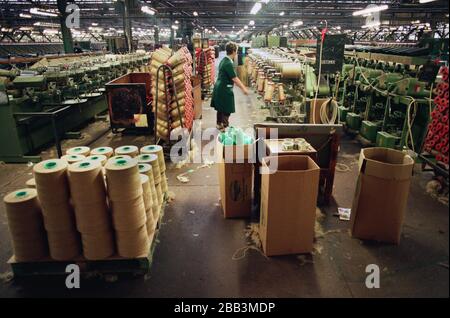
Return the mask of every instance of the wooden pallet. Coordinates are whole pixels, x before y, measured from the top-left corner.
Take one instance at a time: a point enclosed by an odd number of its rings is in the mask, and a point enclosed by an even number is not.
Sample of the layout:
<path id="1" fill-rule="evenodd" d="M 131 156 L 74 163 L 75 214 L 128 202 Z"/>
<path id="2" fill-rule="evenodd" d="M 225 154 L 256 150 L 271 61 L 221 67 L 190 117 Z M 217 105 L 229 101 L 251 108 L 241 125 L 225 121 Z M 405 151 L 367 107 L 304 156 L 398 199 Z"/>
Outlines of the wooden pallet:
<path id="1" fill-rule="evenodd" d="M 150 238 L 152 242 L 148 254 L 135 258 L 124 258 L 117 255 L 112 256 L 104 260 L 88 260 L 81 256 L 75 260 L 67 261 L 56 261 L 48 258 L 32 262 L 16 262 L 14 255 L 8 260 L 15 278 L 35 276 L 50 276 L 67 275 L 66 271 L 66 267 L 71 264 L 75 264 L 79 266 L 81 275 L 87 276 L 94 275 L 119 274 L 131 274 L 135 276 L 145 275 L 149 272 L 153 259 L 153 255 L 157 245 L 166 203 L 163 203 L 161 208 L 160 217 L 154 232 Z"/>

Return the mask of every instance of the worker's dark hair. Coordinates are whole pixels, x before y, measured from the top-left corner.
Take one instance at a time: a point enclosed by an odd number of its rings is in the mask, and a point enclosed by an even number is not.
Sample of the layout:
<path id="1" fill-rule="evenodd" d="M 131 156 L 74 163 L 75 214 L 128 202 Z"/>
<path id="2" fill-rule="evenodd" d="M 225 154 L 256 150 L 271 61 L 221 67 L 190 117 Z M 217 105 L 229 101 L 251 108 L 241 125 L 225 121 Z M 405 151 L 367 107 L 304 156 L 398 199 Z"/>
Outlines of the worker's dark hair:
<path id="1" fill-rule="evenodd" d="M 226 51 L 227 55 L 230 55 L 237 51 L 237 47 L 238 48 L 236 44 L 232 42 L 228 42 L 226 45 Z"/>

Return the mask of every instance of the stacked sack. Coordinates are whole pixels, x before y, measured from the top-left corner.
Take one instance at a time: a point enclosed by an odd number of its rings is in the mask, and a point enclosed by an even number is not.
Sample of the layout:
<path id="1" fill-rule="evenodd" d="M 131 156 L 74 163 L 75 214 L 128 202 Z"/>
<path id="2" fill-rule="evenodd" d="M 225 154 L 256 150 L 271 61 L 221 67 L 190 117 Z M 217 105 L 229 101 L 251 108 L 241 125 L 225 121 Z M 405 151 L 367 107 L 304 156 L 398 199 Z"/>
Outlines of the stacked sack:
<path id="1" fill-rule="evenodd" d="M 183 46 L 179 51 L 184 57 L 186 61 L 183 65 L 185 81 L 184 82 L 184 98 L 180 104 L 180 108 L 182 105 L 184 109 L 184 117 L 185 127 L 190 130 L 192 127 L 194 116 L 194 108 L 193 91 L 191 78 L 193 69 L 192 68 L 192 56 L 187 48 Z M 175 105 L 171 105 L 176 108 L 176 103 Z"/>
<path id="2" fill-rule="evenodd" d="M 141 178 L 138 167 L 138 161 L 134 158 L 121 158 L 123 159 L 110 158 L 105 166 L 106 173 L 107 189 L 111 207 L 113 226 L 115 231 L 118 254 L 123 257 L 133 258 L 147 255 L 150 246 L 150 242 L 147 231 L 147 219 L 145 205 L 143 195 L 143 190 Z"/>
<path id="3" fill-rule="evenodd" d="M 440 74 L 442 77 L 442 81 L 438 83 L 434 91 L 436 97 L 434 98 L 435 108 L 431 114 L 431 122 L 429 126 L 424 148 L 425 151 L 434 155 L 437 161 L 449 165 L 449 90 L 448 71 L 448 67 L 441 67 Z"/>
<path id="4" fill-rule="evenodd" d="M 154 52 L 152 56 L 152 68 L 151 72 L 153 85 L 152 88 L 154 111 L 157 118 L 156 132 L 158 137 L 164 140 L 169 140 L 171 131 L 179 128 L 192 126 L 193 114 L 193 104 L 191 80 L 192 69 L 190 65 L 192 62 L 192 58 L 185 47 L 173 54 L 164 47 Z M 172 71 L 171 73 L 168 68 L 161 69 L 158 75 L 158 68 L 162 65 L 167 65 Z M 186 121 L 185 114 L 187 114 L 188 124 Z"/>
<path id="5" fill-rule="evenodd" d="M 202 80 L 202 90 L 208 90 L 214 85 L 215 79 L 215 60 L 214 51 L 210 47 L 205 49 L 197 49 L 196 53 L 197 67 L 197 73 L 201 76 Z"/>

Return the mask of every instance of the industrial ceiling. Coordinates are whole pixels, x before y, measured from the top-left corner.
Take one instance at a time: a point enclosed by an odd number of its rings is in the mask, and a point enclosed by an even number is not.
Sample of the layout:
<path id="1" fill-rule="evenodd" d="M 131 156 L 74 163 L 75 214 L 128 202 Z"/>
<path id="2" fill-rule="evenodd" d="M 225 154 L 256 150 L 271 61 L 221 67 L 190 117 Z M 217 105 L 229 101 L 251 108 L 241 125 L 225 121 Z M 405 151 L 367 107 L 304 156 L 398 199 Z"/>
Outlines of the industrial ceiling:
<path id="1" fill-rule="evenodd" d="M 299 30 L 316 26 L 323 27 L 325 20 L 330 29 L 355 32 L 360 31 L 365 18 L 352 16 L 353 11 L 364 9 L 369 5 L 388 5 L 388 9 L 381 13 L 381 19 L 388 26 L 410 25 L 414 20 L 426 23 L 432 28 L 440 23 L 448 23 L 448 1 L 440 0 L 424 3 L 418 3 L 424 0 L 385 0 L 371 1 L 349 0 L 272 0 L 268 1 L 244 0 L 152 0 L 129 0 L 129 16 L 135 30 L 153 30 L 155 26 L 162 28 L 169 28 L 176 23 L 184 28 L 191 27 L 196 31 L 222 35 L 231 34 L 247 35 L 283 30 L 283 26 L 288 27 L 297 21 L 302 21 Z M 58 16 L 43 16 L 30 14 L 30 9 L 37 8 L 44 10 L 57 10 L 57 0 L 0 0 L 0 23 L 4 38 L 7 33 L 22 31 L 22 39 L 32 38 L 28 32 L 34 29 L 42 29 L 50 27 L 57 27 L 60 22 Z M 123 27 L 123 0 L 85 0 L 75 1 L 67 0 L 67 4 L 74 3 L 79 6 L 81 23 L 79 30 L 86 30 L 95 35 L 95 30 L 98 29 L 97 36 L 104 35 L 106 31 L 120 31 Z M 261 8 L 257 14 L 250 14 L 256 2 L 261 2 Z M 147 6 L 156 13 L 152 15 L 142 12 L 141 6 Z"/>

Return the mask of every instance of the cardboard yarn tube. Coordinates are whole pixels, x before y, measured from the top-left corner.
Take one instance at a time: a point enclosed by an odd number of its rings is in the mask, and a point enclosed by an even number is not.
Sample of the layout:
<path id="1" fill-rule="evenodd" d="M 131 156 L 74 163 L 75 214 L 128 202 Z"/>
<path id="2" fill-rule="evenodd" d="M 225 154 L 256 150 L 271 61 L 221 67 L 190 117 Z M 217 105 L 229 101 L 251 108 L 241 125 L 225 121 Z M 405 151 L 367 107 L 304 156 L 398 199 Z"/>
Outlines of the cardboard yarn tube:
<path id="1" fill-rule="evenodd" d="M 163 195 L 167 193 L 169 189 L 168 188 L 167 178 L 165 173 L 161 173 L 161 188 Z"/>
<path id="2" fill-rule="evenodd" d="M 83 155 L 77 155 L 73 154 L 75 155 L 65 155 L 60 158 L 65 161 L 69 164 L 71 164 L 85 160 L 86 157 Z"/>
<path id="3" fill-rule="evenodd" d="M 146 212 L 147 215 L 150 209 L 151 210 L 152 210 L 153 204 L 152 196 L 150 186 L 149 178 L 148 176 L 144 174 L 140 174 L 141 182 L 143 190 L 143 194 L 144 204 Z"/>
<path id="4" fill-rule="evenodd" d="M 8 194 L 4 198 L 4 202 L 6 210 L 6 216 L 8 221 L 8 225 L 12 241 L 12 245 L 14 252 L 15 260 L 20 262 L 35 261 L 43 258 L 48 255 L 48 244 L 46 234 L 44 229 L 40 206 L 37 197 L 37 191 L 34 189 L 21 189 Z"/>
<path id="5" fill-rule="evenodd" d="M 53 159 L 40 162 L 33 167 L 36 186 L 37 194 L 41 204 L 45 227 L 47 231 L 61 231 L 71 233 L 74 237 L 75 227 L 75 223 L 73 211 L 69 201 L 70 197 L 70 193 L 67 176 L 67 169 L 68 165 L 65 161 L 58 159 Z M 51 244 L 49 239 L 50 251 L 52 254 Z"/>
<path id="6" fill-rule="evenodd" d="M 106 172 L 107 188 L 110 201 L 128 201 L 134 199 L 139 196 L 142 196 L 142 190 L 138 166 L 138 162 L 136 158 L 129 159 L 126 158 L 122 159 L 109 159 L 105 166 Z"/>
<path id="7" fill-rule="evenodd" d="M 67 150 L 66 153 L 68 155 L 78 155 L 89 156 L 90 152 L 90 148 L 85 146 L 81 146 L 77 147 L 74 147 Z"/>
<path id="8" fill-rule="evenodd" d="M 59 159 L 52 159 L 39 162 L 39 163 L 33 166 L 34 177 L 36 184 L 36 188 L 39 199 L 42 203 L 58 202 L 56 203 L 69 202 L 69 186 L 67 180 L 67 169 L 68 165 L 66 161 Z"/>
<path id="9" fill-rule="evenodd" d="M 64 232 L 56 231 L 47 231 L 50 252 L 50 256 L 55 260 L 64 261 L 73 260 L 81 254 L 81 249 L 79 233 L 75 231 L 62 231 Z"/>
<path id="10" fill-rule="evenodd" d="M 103 155 L 109 158 L 112 156 L 113 156 L 114 152 L 113 148 L 109 147 L 97 147 L 99 148 L 92 149 L 90 155 L 94 156 L 99 155 Z"/>
<path id="11" fill-rule="evenodd" d="M 98 228 L 95 232 L 83 233 L 81 234 L 82 238 L 83 253 L 86 259 L 91 260 L 101 260 L 109 257 L 113 255 L 115 251 L 115 241 L 110 228 Z"/>
<path id="12" fill-rule="evenodd" d="M 152 205 L 153 215 L 156 215 L 157 210 L 159 205 L 158 200 L 158 198 L 155 184 L 151 165 L 147 164 L 139 164 L 139 172 L 148 176 L 149 178 L 149 182 L 152 199 Z"/>
<path id="13" fill-rule="evenodd" d="M 36 187 L 36 183 L 34 178 L 30 179 L 26 182 L 27 189 L 28 188 L 30 188 L 35 189 Z"/>
<path id="14" fill-rule="evenodd" d="M 149 164 L 153 167 L 152 168 L 155 184 L 159 184 L 161 181 L 161 172 L 159 163 L 158 156 L 154 154 L 142 154 L 137 157 L 139 163 L 144 163 Z"/>
<path id="15" fill-rule="evenodd" d="M 147 220 L 146 215 L 145 205 L 143 195 L 141 195 L 136 198 L 128 201 L 110 201 L 112 213 L 113 226 L 116 231 L 130 231 L 135 230 L 146 224 Z M 140 185 L 140 186 L 142 190 L 142 186 Z"/>
<path id="16" fill-rule="evenodd" d="M 301 65 L 299 64 L 283 64 L 282 67 L 281 73 L 283 78 L 290 79 L 296 79 L 300 78 L 301 74 Z"/>
<path id="17" fill-rule="evenodd" d="M 161 173 L 166 171 L 166 167 L 163 149 L 162 146 L 158 145 L 148 145 L 141 148 L 140 151 L 141 154 L 153 154 L 158 156 L 158 160 Z"/>
<path id="18" fill-rule="evenodd" d="M 164 195 L 162 189 L 161 184 L 156 184 L 155 186 L 157 194 L 158 199 L 158 203 L 160 207 L 163 204 L 164 200 Z"/>
<path id="19" fill-rule="evenodd" d="M 118 253 L 121 257 L 130 258 L 147 257 L 150 247 L 150 243 L 146 225 L 144 225 L 137 230 L 131 231 L 116 231 L 116 237 Z"/>
<path id="20" fill-rule="evenodd" d="M 113 236 L 113 232 L 111 226 L 110 214 L 108 209 L 104 179 L 101 165 L 99 161 L 86 161 L 69 166 L 69 181 L 74 204 L 77 228 L 81 232 L 83 249 L 84 256 L 88 259 L 101 259 L 110 256 L 114 253 Z"/>
<path id="21" fill-rule="evenodd" d="M 138 147 L 131 145 L 127 145 L 125 146 L 119 147 L 115 149 L 115 155 L 118 156 L 123 155 L 127 155 L 132 157 L 136 157 L 139 153 L 139 151 Z"/>
<path id="22" fill-rule="evenodd" d="M 74 213 L 73 208 L 69 202 L 53 203 L 48 204 L 41 201 L 42 215 L 43 213 L 44 226 L 47 231 L 57 231 L 70 232 L 75 231 L 76 227 L 75 217 Z"/>
<path id="23" fill-rule="evenodd" d="M 91 155 L 86 158 L 87 161 L 99 161 L 102 166 L 105 165 L 108 159 L 105 155 Z"/>

